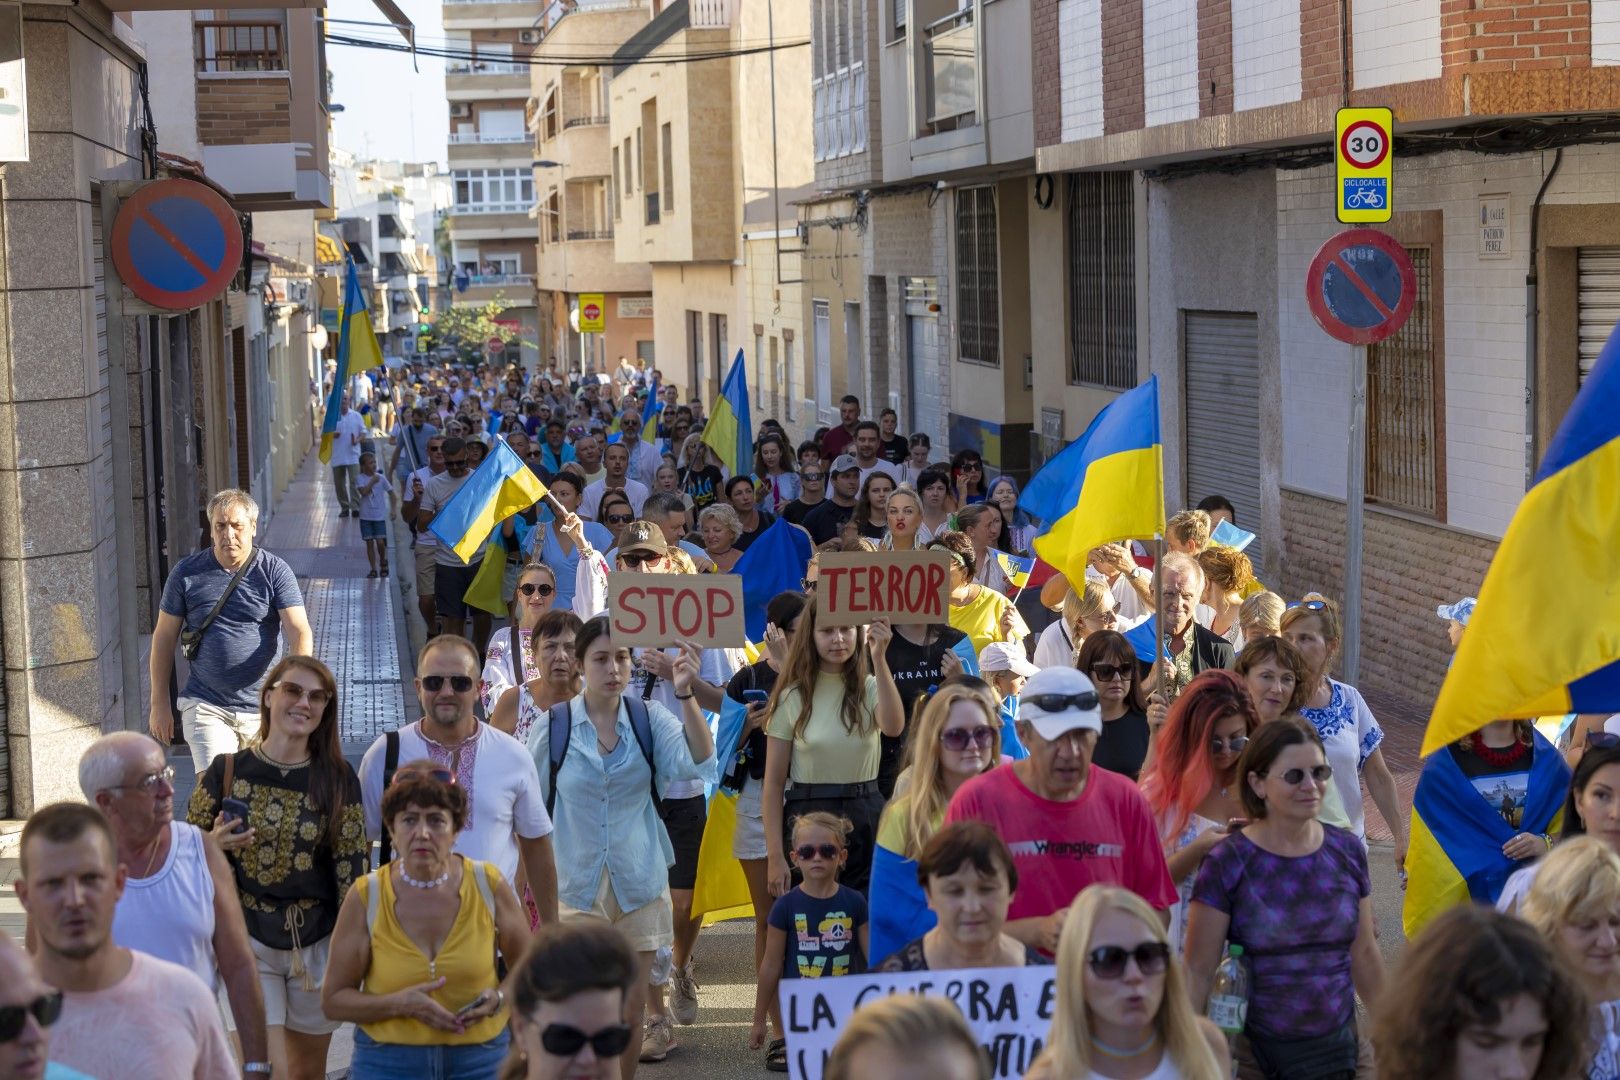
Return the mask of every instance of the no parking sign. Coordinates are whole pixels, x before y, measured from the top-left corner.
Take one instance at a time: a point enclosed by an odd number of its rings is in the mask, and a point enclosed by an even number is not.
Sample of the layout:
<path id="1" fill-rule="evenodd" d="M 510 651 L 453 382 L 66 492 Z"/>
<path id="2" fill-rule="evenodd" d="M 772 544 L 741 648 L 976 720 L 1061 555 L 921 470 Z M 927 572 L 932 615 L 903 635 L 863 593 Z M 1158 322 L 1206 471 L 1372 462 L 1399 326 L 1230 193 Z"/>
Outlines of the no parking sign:
<path id="1" fill-rule="evenodd" d="M 108 247 L 120 278 L 138 299 L 164 310 L 183 311 L 206 303 L 224 292 L 241 267 L 244 237 L 236 213 L 225 199 L 207 185 L 177 178 L 149 182 L 124 199 L 117 213 Z"/>

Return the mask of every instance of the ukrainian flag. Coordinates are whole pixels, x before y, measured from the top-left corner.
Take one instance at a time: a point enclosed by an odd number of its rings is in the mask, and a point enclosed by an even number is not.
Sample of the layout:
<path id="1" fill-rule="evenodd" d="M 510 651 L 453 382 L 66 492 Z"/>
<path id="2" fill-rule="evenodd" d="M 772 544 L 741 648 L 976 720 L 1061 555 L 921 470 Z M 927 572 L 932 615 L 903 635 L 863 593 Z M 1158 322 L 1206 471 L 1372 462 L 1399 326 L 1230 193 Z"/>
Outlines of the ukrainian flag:
<path id="1" fill-rule="evenodd" d="M 778 518 L 758 536 L 734 566 L 732 572 L 742 578 L 746 628 L 749 641 L 763 641 L 765 632 L 767 605 L 779 593 L 799 590 L 813 552 L 811 541 L 804 531 L 783 518 Z"/>
<path id="2" fill-rule="evenodd" d="M 330 461 L 337 424 L 341 414 L 341 400 L 350 377 L 357 372 L 382 365 L 382 355 L 360 285 L 355 264 L 350 258 L 347 262 L 344 300 L 340 314 L 336 370 L 328 397 L 319 450 L 319 458 L 324 464 Z"/>
<path id="3" fill-rule="evenodd" d="M 996 562 L 1012 586 L 1020 590 L 1027 586 L 1031 573 L 1035 566 L 1036 560 L 997 550 L 995 554 Z"/>
<path id="4" fill-rule="evenodd" d="M 1414 796 L 1406 869 L 1408 877 L 1403 910 L 1403 927 L 1410 940 L 1428 921 L 1446 909 L 1469 900 L 1493 904 L 1510 876 L 1521 864 L 1501 853 L 1503 845 L 1518 833 L 1547 834 L 1561 828 L 1562 805 L 1570 780 L 1570 770 L 1555 747 L 1536 731 L 1526 797 L 1519 826 L 1511 826 L 1462 771 L 1447 747 L 1427 757 Z"/>
<path id="5" fill-rule="evenodd" d="M 713 449 L 733 476 L 750 474 L 752 470 L 752 432 L 748 390 L 746 382 L 743 350 L 739 348 L 732 365 L 722 385 L 720 398 L 714 403 L 710 418 L 704 430 L 702 442 Z"/>
<path id="6" fill-rule="evenodd" d="M 1478 595 L 1477 607 L 1440 691 L 1423 742 L 1425 755 L 1498 719 L 1620 711 L 1620 515 L 1620 328 L 1610 337 L 1548 449 L 1534 483 L 1521 502 L 1497 550 Z"/>
<path id="7" fill-rule="evenodd" d="M 545 496 L 547 489 L 503 438 L 498 439 L 486 458 L 434 518 L 429 528 L 438 541 L 452 549 L 464 563 L 470 563 L 495 527 L 506 518 L 527 508 Z"/>
<path id="8" fill-rule="evenodd" d="M 661 407 L 658 400 L 659 390 L 658 380 L 654 378 L 651 382 L 647 398 L 642 413 L 642 441 L 656 444 L 657 439 L 656 424 L 656 419 Z"/>
<path id="9" fill-rule="evenodd" d="M 1073 582 L 1084 582 L 1089 551 L 1097 545 L 1113 541 L 1162 535 L 1165 527 L 1163 488 L 1163 452 L 1159 417 L 1157 376 L 1151 376 L 1146 383 L 1120 396 L 1098 413 L 1082 436 L 1045 464 L 1020 495 L 1019 506 L 1050 525 L 1048 531 L 1034 540 L 1035 553 Z"/>

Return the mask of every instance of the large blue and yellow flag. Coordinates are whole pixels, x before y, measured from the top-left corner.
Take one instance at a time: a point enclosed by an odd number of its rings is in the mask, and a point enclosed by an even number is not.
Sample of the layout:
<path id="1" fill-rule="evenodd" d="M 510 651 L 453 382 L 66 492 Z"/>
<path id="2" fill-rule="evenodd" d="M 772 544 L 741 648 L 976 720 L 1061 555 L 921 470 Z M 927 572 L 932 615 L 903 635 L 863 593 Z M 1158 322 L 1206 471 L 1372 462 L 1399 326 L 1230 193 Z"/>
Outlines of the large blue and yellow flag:
<path id="1" fill-rule="evenodd" d="M 1146 383 L 1120 396 L 1099 412 L 1083 434 L 1043 466 L 1021 493 L 1018 505 L 1051 526 L 1032 543 L 1038 556 L 1074 582 L 1084 582 L 1089 550 L 1103 543 L 1162 535 L 1165 525 L 1163 486 L 1163 450 L 1160 429 L 1157 376 L 1151 376 Z"/>
<path id="2" fill-rule="evenodd" d="M 726 466 L 730 475 L 748 475 L 752 470 L 752 426 L 743 350 L 739 348 L 732 365 L 722 385 L 720 396 L 713 405 L 710 418 L 704 429 L 702 442 L 712 448 Z"/>
<path id="3" fill-rule="evenodd" d="M 438 540 L 456 553 L 463 563 L 470 563 L 495 527 L 506 518 L 527 508 L 545 496 L 547 489 L 504 439 L 497 439 L 486 458 L 434 517 L 428 528 Z"/>
<path id="4" fill-rule="evenodd" d="M 656 375 L 650 383 L 647 399 L 644 405 L 642 413 L 642 441 L 650 443 L 657 443 L 656 419 L 661 407 L 659 399 L 659 385 Z"/>
<path id="5" fill-rule="evenodd" d="M 725 694 L 717 717 L 715 742 L 721 782 L 710 795 L 706 824 L 701 843 L 691 909 L 693 915 L 703 917 L 705 924 L 751 915 L 753 910 L 747 883 L 738 861 L 732 854 L 739 789 L 726 788 L 724 779 L 734 771 L 743 744 L 742 733 L 746 719 L 746 705 Z"/>
<path id="6" fill-rule="evenodd" d="M 1561 825 L 1562 807 L 1571 772 L 1556 748 L 1538 732 L 1533 734 L 1533 748 L 1527 787 L 1521 797 L 1505 786 L 1500 795 L 1478 790 L 1446 747 L 1427 757 L 1414 796 L 1406 869 L 1408 877 L 1403 909 L 1403 926 L 1409 940 L 1431 919 L 1450 907 L 1470 900 L 1493 904 L 1519 863 L 1502 853 L 1502 846 L 1520 832 L 1542 835 L 1556 831 Z M 1503 811 L 1519 819 L 1511 825 Z M 1510 805 L 1504 807 L 1496 799 L 1505 798 Z"/>
<path id="7" fill-rule="evenodd" d="M 1434 705 L 1422 748 L 1425 755 L 1497 719 L 1620 711 L 1620 469 L 1620 330 L 1616 328 L 1548 448 L 1533 485 L 1519 505 L 1488 569 L 1473 615 Z"/>
<path id="8" fill-rule="evenodd" d="M 356 267 L 352 259 L 347 259 L 346 276 L 343 304 L 340 314 L 336 367 L 332 385 L 328 395 L 319 450 L 319 458 L 324 464 L 330 461 L 338 421 L 341 415 L 341 400 L 350 377 L 360 371 L 383 365 L 383 359 L 359 281 Z"/>
<path id="9" fill-rule="evenodd" d="M 742 578 L 746 630 L 749 641 L 762 641 L 765 633 L 767 604 L 780 593 L 800 589 L 812 552 L 812 541 L 802 529 L 779 517 L 757 537 L 734 566 L 732 572 Z"/>

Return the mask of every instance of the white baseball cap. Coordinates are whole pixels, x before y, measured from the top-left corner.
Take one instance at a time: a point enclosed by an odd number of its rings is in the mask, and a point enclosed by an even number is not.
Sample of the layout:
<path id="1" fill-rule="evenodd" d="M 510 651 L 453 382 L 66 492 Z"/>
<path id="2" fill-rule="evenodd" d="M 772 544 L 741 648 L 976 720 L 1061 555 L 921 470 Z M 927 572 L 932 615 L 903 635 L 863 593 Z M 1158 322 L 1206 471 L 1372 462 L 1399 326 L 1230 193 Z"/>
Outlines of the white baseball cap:
<path id="1" fill-rule="evenodd" d="M 1021 644 L 1012 644 L 1005 642 L 992 642 L 985 646 L 979 655 L 979 665 L 983 673 L 1009 671 L 1015 674 L 1027 677 L 1036 675 L 1040 670 L 1027 659 Z"/>
<path id="2" fill-rule="evenodd" d="M 1019 696 L 1018 719 L 1031 724 L 1042 739 L 1053 741 L 1074 730 L 1089 730 L 1101 733 L 1102 723 L 1098 698 L 1093 684 L 1087 676 L 1072 667 L 1049 667 L 1038 670 L 1030 676 Z"/>

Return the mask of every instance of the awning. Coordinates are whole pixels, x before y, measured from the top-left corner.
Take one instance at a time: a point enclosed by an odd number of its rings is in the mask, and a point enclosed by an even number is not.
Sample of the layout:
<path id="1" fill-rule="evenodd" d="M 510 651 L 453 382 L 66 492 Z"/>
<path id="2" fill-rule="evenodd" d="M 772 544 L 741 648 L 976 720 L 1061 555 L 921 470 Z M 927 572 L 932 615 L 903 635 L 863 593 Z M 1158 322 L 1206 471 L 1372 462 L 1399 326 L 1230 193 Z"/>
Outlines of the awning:
<path id="1" fill-rule="evenodd" d="M 401 34 L 412 47 L 414 52 L 415 45 L 414 36 L 414 27 L 409 17 L 391 0 L 373 0 L 376 7 Z"/>

